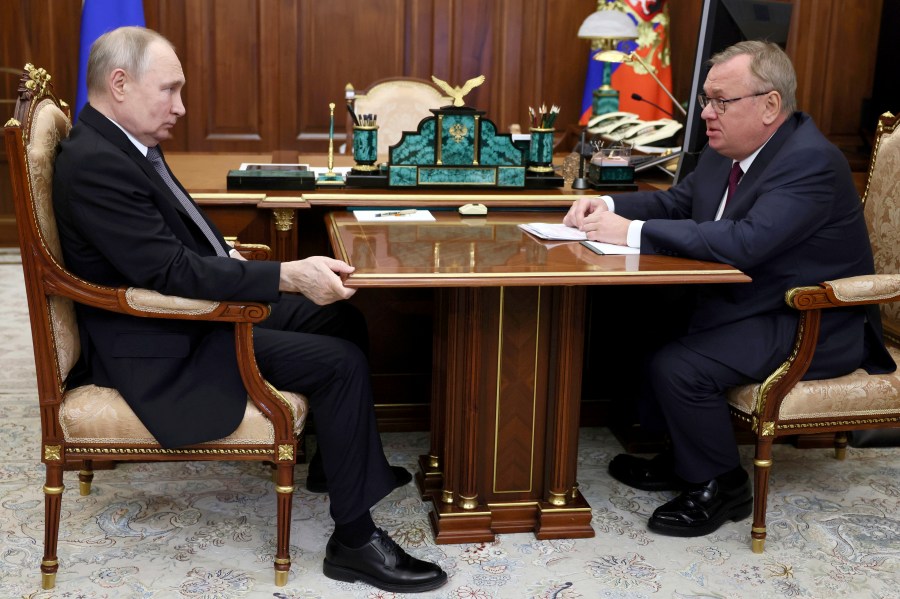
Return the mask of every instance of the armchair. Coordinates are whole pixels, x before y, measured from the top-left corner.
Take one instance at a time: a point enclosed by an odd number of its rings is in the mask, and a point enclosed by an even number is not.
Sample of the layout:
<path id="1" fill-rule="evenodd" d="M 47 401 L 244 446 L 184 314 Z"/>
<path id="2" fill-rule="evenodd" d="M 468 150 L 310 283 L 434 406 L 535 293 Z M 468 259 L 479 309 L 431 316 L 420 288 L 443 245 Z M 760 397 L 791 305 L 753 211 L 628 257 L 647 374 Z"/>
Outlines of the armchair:
<path id="1" fill-rule="evenodd" d="M 347 102 L 358 115 L 367 114 L 377 114 L 379 127 L 377 151 L 378 157 L 387 156 L 390 147 L 399 141 L 403 131 L 415 131 L 421 119 L 431 116 L 429 109 L 438 108 L 451 104 L 453 99 L 444 95 L 428 80 L 406 77 L 377 80 L 365 91 L 357 94 L 351 84 L 347 83 Z M 348 119 L 347 130 L 347 140 L 348 148 L 352 147 L 352 121 Z"/>
<path id="2" fill-rule="evenodd" d="M 898 118 L 887 112 L 880 118 L 863 201 L 875 262 L 876 274 L 823 282 L 816 286 L 795 288 L 786 292 L 785 302 L 800 313 L 794 348 L 787 360 L 762 383 L 736 388 L 729 393 L 730 410 L 737 423 L 750 428 L 757 438 L 754 464 L 754 510 L 751 534 L 753 552 L 763 552 L 766 536 L 766 512 L 769 472 L 772 465 L 772 444 L 776 437 L 801 433 L 835 432 L 835 455 L 839 460 L 845 457 L 847 441 L 846 431 L 900 426 L 900 376 L 897 371 L 883 375 L 870 375 L 861 369 L 839 378 L 827 380 L 801 380 L 811 364 L 818 339 L 821 310 L 835 307 L 880 304 L 886 342 L 891 356 L 900 365 L 900 276 L 900 182 L 897 177 L 900 166 L 900 132 L 897 128 Z"/>
<path id="3" fill-rule="evenodd" d="M 44 551 L 41 567 L 43 589 L 54 588 L 58 566 L 57 547 L 64 482 L 63 473 L 67 466 L 82 465 L 78 476 L 82 495 L 90 494 L 93 460 L 128 462 L 244 460 L 274 463 L 277 516 L 275 583 L 280 586 L 286 584 L 290 568 L 289 541 L 294 467 L 297 449 L 297 435 L 302 431 L 307 411 L 306 399 L 301 395 L 277 391 L 261 377 L 254 358 L 252 328 L 270 313 L 267 304 L 222 302 L 170 297 L 145 289 L 103 287 L 78 278 L 65 268 L 51 199 L 54 163 L 60 140 L 67 136 L 71 127 L 68 107 L 53 96 L 47 72 L 27 64 L 19 86 L 14 118 L 7 121 L 4 133 L 7 146 L 34 349 L 41 420 L 41 460 L 46 465 L 44 535 Z M 234 323 L 236 348 L 240 372 L 249 394 L 245 415 L 238 429 L 226 438 L 176 450 L 162 448 L 137 418 L 116 390 L 89 385 L 68 389 L 65 379 L 81 353 L 74 306 L 76 302 L 108 310 L 144 317 Z M 265 246 L 238 247 L 251 257 L 267 255 Z"/>

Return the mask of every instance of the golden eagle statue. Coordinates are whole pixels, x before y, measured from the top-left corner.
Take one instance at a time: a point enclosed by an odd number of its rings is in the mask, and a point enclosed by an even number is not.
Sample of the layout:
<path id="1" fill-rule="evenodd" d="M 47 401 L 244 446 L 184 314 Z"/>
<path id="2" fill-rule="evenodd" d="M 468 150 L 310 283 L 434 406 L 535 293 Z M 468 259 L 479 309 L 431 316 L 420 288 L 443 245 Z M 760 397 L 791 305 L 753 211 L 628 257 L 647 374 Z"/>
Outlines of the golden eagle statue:
<path id="1" fill-rule="evenodd" d="M 484 82 L 485 76 L 483 75 L 470 79 L 461 87 L 452 87 L 447 82 L 443 81 L 432 75 L 432 79 L 436 85 L 442 89 L 447 95 L 453 98 L 453 106 L 458 107 L 464 106 L 463 97 L 468 94 L 471 90 L 480 85 Z"/>

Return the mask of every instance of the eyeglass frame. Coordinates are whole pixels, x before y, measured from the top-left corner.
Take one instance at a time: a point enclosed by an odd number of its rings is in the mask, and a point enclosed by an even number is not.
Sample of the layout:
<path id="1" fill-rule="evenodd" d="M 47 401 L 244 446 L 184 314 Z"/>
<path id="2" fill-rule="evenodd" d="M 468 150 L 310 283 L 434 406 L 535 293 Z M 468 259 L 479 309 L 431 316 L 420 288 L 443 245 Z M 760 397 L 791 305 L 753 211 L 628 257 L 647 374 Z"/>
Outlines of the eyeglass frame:
<path id="1" fill-rule="evenodd" d="M 773 92 L 774 90 L 767 91 L 730 99 L 711 98 L 704 93 L 697 93 L 697 99 L 702 111 L 709 104 L 713 104 L 714 110 L 717 114 L 724 115 L 726 112 L 727 104 L 733 102 L 748 98 L 763 96 Z M 716 107 L 722 107 L 720 109 Z"/>

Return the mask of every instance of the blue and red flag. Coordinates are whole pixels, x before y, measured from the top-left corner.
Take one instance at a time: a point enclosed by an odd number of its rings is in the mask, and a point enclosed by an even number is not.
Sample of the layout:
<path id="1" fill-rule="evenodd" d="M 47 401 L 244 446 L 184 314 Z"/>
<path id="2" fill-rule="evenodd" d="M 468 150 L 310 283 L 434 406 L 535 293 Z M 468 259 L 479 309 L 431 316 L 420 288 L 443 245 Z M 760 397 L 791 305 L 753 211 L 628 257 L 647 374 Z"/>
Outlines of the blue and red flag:
<path id="1" fill-rule="evenodd" d="M 671 65 L 669 45 L 669 21 L 666 0 L 618 0 L 638 27 L 638 39 L 619 42 L 618 49 L 624 53 L 636 52 L 647 65 L 654 69 L 654 73 L 671 92 Z M 619 110 L 635 113 L 643 120 L 653 120 L 670 116 L 646 102 L 639 102 L 631 98 L 631 94 L 635 93 L 671 112 L 674 108 L 670 99 L 636 61 L 628 64 L 609 64 L 612 69 L 611 86 L 620 92 Z M 592 50 L 587 72 L 582 105 L 580 124 L 585 125 L 590 117 L 593 91 L 603 83 L 603 62 L 593 60 L 593 55 L 599 50 Z M 611 3 L 617 0 L 606 0 Z"/>
<path id="2" fill-rule="evenodd" d="M 82 9 L 80 37 L 78 84 L 76 95 L 75 114 L 76 118 L 81 109 L 87 102 L 87 87 L 86 83 L 87 65 L 90 49 L 94 41 L 104 33 L 122 26 L 145 26 L 144 14 L 142 0 L 84 0 Z"/>

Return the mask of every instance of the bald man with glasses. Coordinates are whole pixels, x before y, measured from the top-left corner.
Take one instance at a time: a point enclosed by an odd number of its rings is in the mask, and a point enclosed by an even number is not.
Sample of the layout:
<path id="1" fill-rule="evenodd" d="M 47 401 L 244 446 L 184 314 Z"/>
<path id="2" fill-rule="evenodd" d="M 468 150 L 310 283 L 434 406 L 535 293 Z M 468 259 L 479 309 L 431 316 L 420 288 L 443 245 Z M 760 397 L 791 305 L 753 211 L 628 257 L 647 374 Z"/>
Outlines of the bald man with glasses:
<path id="1" fill-rule="evenodd" d="M 651 459 L 619 454 L 608 466 L 611 477 L 640 490 L 680 492 L 653 512 L 648 529 L 664 535 L 690 537 L 710 534 L 727 521 L 743 519 L 752 513 L 752 490 L 747 472 L 741 467 L 725 394 L 730 388 L 762 380 L 790 355 L 799 317 L 782 300 L 787 289 L 875 271 L 861 204 L 845 156 L 820 133 L 810 116 L 795 110 L 796 75 L 789 59 L 776 44 L 750 40 L 737 44 L 710 58 L 711 68 L 698 99 L 709 140 L 694 171 L 670 190 L 578 199 L 563 221 L 584 231 L 589 239 L 637 247 L 644 254 L 662 254 L 730 264 L 752 277 L 752 283 L 702 287 L 696 290 L 685 331 L 650 356 L 639 409 L 642 427 L 667 433 L 671 447 Z M 862 367 L 871 373 L 893 371 L 896 367 L 883 345 L 879 312 L 863 308 L 845 308 L 823 314 L 816 356 L 805 378 L 831 378 Z"/>

